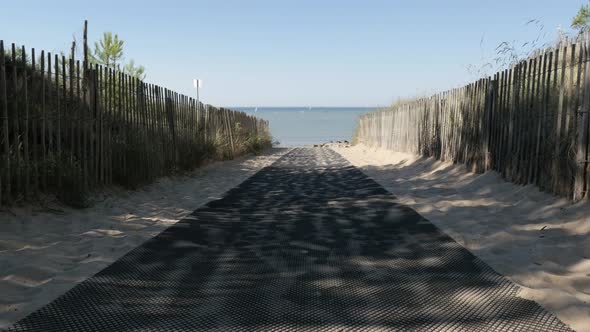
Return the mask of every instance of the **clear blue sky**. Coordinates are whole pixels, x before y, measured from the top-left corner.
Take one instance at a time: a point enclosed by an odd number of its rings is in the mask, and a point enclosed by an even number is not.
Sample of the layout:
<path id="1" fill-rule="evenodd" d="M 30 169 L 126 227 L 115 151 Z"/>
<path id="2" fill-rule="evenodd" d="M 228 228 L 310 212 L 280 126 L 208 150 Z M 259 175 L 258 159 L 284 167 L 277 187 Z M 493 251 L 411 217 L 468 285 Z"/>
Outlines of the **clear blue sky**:
<path id="1" fill-rule="evenodd" d="M 539 35 L 538 26 L 525 23 L 531 19 L 537 19 L 544 24 L 545 40 L 554 40 L 558 24 L 568 29 L 571 18 L 584 1 L 578 0 L 502 0 L 488 1 L 466 0 L 457 1 L 331 0 L 317 0 L 177 1 L 173 0 L 111 1 L 15 1 L 1 0 L 0 39 L 50 51 L 67 50 L 74 34 L 80 38 L 84 19 L 89 19 L 91 41 L 96 40 L 103 31 L 114 31 L 125 40 L 126 56 L 147 67 L 147 81 L 187 94 L 193 94 L 192 78 L 203 78 L 202 100 L 215 105 L 233 106 L 376 106 L 389 104 L 398 97 L 412 96 L 455 87 L 473 79 L 466 67 L 470 64 L 481 64 L 492 58 L 495 47 L 502 41 L 522 42 L 535 39 Z"/>

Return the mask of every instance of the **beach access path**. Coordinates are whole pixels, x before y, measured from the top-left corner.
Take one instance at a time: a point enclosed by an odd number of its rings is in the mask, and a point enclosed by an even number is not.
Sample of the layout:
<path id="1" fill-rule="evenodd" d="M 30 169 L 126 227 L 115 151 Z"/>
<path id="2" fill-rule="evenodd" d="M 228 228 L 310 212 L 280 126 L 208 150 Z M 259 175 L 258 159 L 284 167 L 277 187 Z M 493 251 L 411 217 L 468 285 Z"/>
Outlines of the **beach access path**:
<path id="1" fill-rule="evenodd" d="M 409 207 L 397 203 L 394 196 L 331 149 L 317 148 L 297 148 L 290 151 L 219 198 L 206 204 L 45 306 L 10 327 L 6 331 L 396 331 L 446 331 L 450 330 L 483 331 L 570 331 L 567 326 L 535 302 L 517 296 L 518 287 L 490 267 Z"/>

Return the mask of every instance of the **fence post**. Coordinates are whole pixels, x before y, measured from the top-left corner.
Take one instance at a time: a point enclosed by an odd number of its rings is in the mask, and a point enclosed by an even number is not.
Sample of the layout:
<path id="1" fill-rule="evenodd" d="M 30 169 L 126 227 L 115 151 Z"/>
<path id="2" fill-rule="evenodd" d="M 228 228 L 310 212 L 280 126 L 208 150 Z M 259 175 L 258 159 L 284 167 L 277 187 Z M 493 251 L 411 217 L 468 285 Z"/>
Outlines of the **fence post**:
<path id="1" fill-rule="evenodd" d="M 584 74 L 582 88 L 581 92 L 583 97 L 581 108 L 577 113 L 577 137 L 576 162 L 576 169 L 574 181 L 574 187 L 573 200 L 578 201 L 585 197 L 587 188 L 586 183 L 586 171 L 588 164 L 588 119 L 589 121 L 588 113 L 590 86 L 590 67 L 588 64 L 589 57 L 588 48 L 588 36 L 587 33 L 584 37 L 583 42 L 584 66 Z"/>
<path id="2" fill-rule="evenodd" d="M 10 148 L 8 106 L 8 101 L 6 77 L 5 54 L 4 45 L 3 41 L 0 41 L 0 94 L 2 110 L 2 122 L 4 158 L 3 163 L 3 169 L 0 173 L 0 205 L 2 205 L 2 193 L 3 189 L 1 184 L 3 179 L 5 180 L 4 189 L 5 195 L 3 200 L 10 201 L 11 187 L 11 171 Z"/>
<path id="3" fill-rule="evenodd" d="M 492 115 L 494 105 L 494 101 L 496 92 L 497 80 L 489 78 L 487 78 L 487 87 L 485 99 L 484 122 L 484 131 L 485 135 L 484 142 L 485 155 L 484 168 L 484 173 L 491 169 L 491 152 L 490 145 L 491 137 Z"/>
<path id="4" fill-rule="evenodd" d="M 90 149 L 88 166 L 89 170 L 89 178 L 91 173 L 92 180 L 88 182 L 94 186 L 98 181 L 98 171 L 97 158 L 96 156 L 99 150 L 98 139 L 97 105 L 96 104 L 97 90 L 94 66 L 88 66 L 86 74 L 86 82 L 89 113 L 89 144 Z"/>

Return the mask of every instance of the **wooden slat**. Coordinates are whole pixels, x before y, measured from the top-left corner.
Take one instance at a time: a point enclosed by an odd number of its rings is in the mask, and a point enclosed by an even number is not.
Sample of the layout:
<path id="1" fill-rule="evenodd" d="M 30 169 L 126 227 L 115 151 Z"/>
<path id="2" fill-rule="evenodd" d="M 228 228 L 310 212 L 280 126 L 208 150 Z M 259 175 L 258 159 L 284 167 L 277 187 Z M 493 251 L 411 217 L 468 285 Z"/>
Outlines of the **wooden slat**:
<path id="1" fill-rule="evenodd" d="M 24 167 L 23 166 L 24 176 L 24 199 L 29 200 L 31 191 L 30 182 L 31 176 L 31 172 L 29 144 L 29 111 L 30 113 L 28 94 L 28 80 L 27 59 L 25 46 L 21 46 L 22 77 L 23 85 L 22 91 L 23 101 L 23 131 L 22 135 Z"/>
<path id="2" fill-rule="evenodd" d="M 83 185 L 85 191 L 88 191 L 91 181 L 91 155 L 92 123 L 93 117 L 92 117 L 89 94 L 89 67 L 87 55 L 87 21 L 85 21 L 84 34 L 84 57 L 82 65 L 82 77 L 80 77 L 80 73 L 78 73 L 78 79 L 82 79 L 82 105 L 81 109 L 82 113 L 82 133 L 83 149 L 82 164 L 84 181 Z"/>
<path id="3" fill-rule="evenodd" d="M 538 160 L 540 161 L 537 167 L 538 172 L 537 181 L 537 185 L 543 190 L 547 192 L 551 177 L 547 170 L 547 165 L 551 164 L 550 156 L 547 150 L 548 145 L 548 124 L 552 123 L 550 118 L 551 114 L 549 109 L 551 82 L 551 78 L 553 73 L 551 69 L 552 67 L 554 52 L 550 50 L 546 68 L 544 65 L 544 73 L 545 71 L 543 86 L 544 90 L 541 110 L 542 110 L 541 119 L 541 133 L 539 137 L 540 145 L 539 156 Z"/>
<path id="4" fill-rule="evenodd" d="M 523 61 L 522 66 L 522 71 L 521 75 L 522 81 L 519 109 L 521 115 L 520 136 L 518 143 L 519 149 L 518 157 L 519 161 L 518 174 L 518 178 L 516 179 L 516 183 L 521 184 L 525 184 L 527 180 L 527 170 L 528 166 L 527 162 L 529 158 L 528 154 L 527 146 L 529 138 L 528 134 L 530 119 L 529 112 L 530 110 L 529 103 L 532 75 L 532 69 L 533 59 Z"/>
<path id="5" fill-rule="evenodd" d="M 569 158 L 569 152 L 575 145 L 576 138 L 574 134 L 575 130 L 574 126 L 575 122 L 575 86 L 576 82 L 575 78 L 579 67 L 577 59 L 577 54 L 579 50 L 574 42 L 570 46 L 570 52 L 566 94 L 566 101 L 564 125 L 564 129 L 566 140 L 565 144 L 568 152 L 567 154 Z M 573 198 L 573 182 L 575 170 L 575 160 L 573 163 L 573 168 L 570 158 L 563 162 L 567 164 L 564 169 L 567 173 L 564 175 L 567 181 L 564 185 L 564 190 L 566 191 L 569 198 Z"/>
<path id="6" fill-rule="evenodd" d="M 151 167 L 153 168 L 152 173 L 154 177 L 163 175 L 164 173 L 162 160 L 161 156 L 163 152 L 163 148 L 160 143 L 159 133 L 157 129 L 158 127 L 158 108 L 159 106 L 157 102 L 156 86 L 152 84 L 148 84 L 147 87 L 148 100 L 149 124 L 150 150 L 151 148 L 152 154 L 157 158 L 153 158 Z"/>
<path id="7" fill-rule="evenodd" d="M 62 146 L 61 142 L 62 138 L 62 111 L 61 107 L 60 86 L 60 82 L 59 78 L 60 74 L 59 61 L 59 56 L 54 54 L 55 78 L 55 105 L 56 119 L 55 117 L 56 124 L 55 129 L 56 139 L 55 137 L 56 145 L 56 153 L 55 158 L 57 167 L 57 177 L 58 187 L 61 187 L 63 170 L 62 169 Z"/>
<path id="8" fill-rule="evenodd" d="M 494 94 L 491 78 L 486 78 L 484 87 L 482 91 L 482 96 L 484 104 L 482 124 L 483 134 L 483 155 L 483 163 L 482 172 L 488 171 L 491 167 L 491 150 L 490 146 L 491 142 L 492 128 L 491 124 L 492 120 L 492 104 L 493 92 Z"/>
<path id="9" fill-rule="evenodd" d="M 514 170 L 515 166 L 514 155 L 515 154 L 514 147 L 514 130 L 515 122 L 516 102 L 518 91 L 517 87 L 518 77 L 518 72 L 519 68 L 518 65 L 513 67 L 510 71 L 510 75 L 508 91 L 510 91 L 510 97 L 507 101 L 508 124 L 507 145 L 506 154 L 507 162 L 507 166 L 505 172 L 506 177 L 510 180 L 512 180 L 514 175 Z"/>
<path id="10" fill-rule="evenodd" d="M 5 55 L 4 42 L 0 39 L 0 95 L 2 110 L 3 145 L 4 153 L 4 157 L 2 161 L 3 165 L 3 172 L 0 173 L 0 206 L 4 202 L 10 203 L 11 199 L 11 171 L 10 148 L 9 115 L 8 110 L 8 99 L 6 73 L 6 59 Z"/>
<path id="11" fill-rule="evenodd" d="M 14 167 L 13 174 L 15 178 L 13 182 L 13 190 L 18 194 L 22 189 L 21 165 L 20 164 L 21 156 L 19 145 L 20 147 L 20 132 L 18 104 L 19 95 L 18 90 L 18 81 L 17 62 L 16 47 L 14 43 L 12 45 L 12 93 L 13 100 L 12 101 L 12 114 L 10 115 L 13 119 L 13 124 L 12 131 L 13 129 L 12 151 L 14 158 Z"/>
<path id="12" fill-rule="evenodd" d="M 104 174 L 103 169 L 104 165 L 104 161 L 103 126 L 103 117 L 104 115 L 102 109 L 103 106 L 101 101 L 102 79 L 102 67 L 96 64 L 94 74 L 93 74 L 95 82 L 94 86 L 95 92 L 95 100 L 94 102 L 95 106 L 96 119 L 96 133 L 97 141 L 95 166 L 96 168 L 95 180 L 97 184 L 103 184 Z"/>
<path id="13" fill-rule="evenodd" d="M 577 121 L 577 136 L 576 163 L 576 170 L 574 184 L 574 202 L 582 198 L 586 195 L 587 185 L 586 174 L 588 162 L 588 122 L 589 118 L 588 114 L 589 110 L 590 88 L 590 67 L 586 62 L 590 59 L 587 41 L 586 37 L 582 45 L 580 45 L 583 56 L 581 56 L 584 65 L 581 90 L 582 98 L 581 110 L 578 112 Z"/>
<path id="14" fill-rule="evenodd" d="M 88 182 L 94 187 L 98 182 L 97 154 L 98 154 L 98 118 L 96 103 L 97 88 L 96 79 L 97 66 L 89 66 L 87 73 L 88 76 L 86 80 L 88 87 L 89 113 L 89 149 L 90 151 L 88 164 L 90 177 Z"/>
<path id="15" fill-rule="evenodd" d="M 67 58 L 63 57 L 63 66 L 64 70 L 63 74 L 64 88 L 64 103 L 66 106 L 65 108 L 68 119 L 66 122 L 69 128 L 69 138 L 68 136 L 70 163 L 73 165 L 75 157 L 75 152 L 77 148 L 76 133 L 77 113 L 73 105 L 74 101 L 74 84 L 73 79 L 75 62 L 73 58 L 68 59 L 68 69 L 66 77 L 66 59 Z M 66 89 L 66 80 L 68 84 Z"/>
<path id="16" fill-rule="evenodd" d="M 506 148 L 506 141 L 505 139 L 507 131 L 507 125 L 506 108 L 505 104 L 507 99 L 508 81 L 508 71 L 506 70 L 501 73 L 500 77 L 499 88 L 498 114 L 499 124 L 498 150 L 497 161 L 497 171 L 503 175 L 505 174 L 506 162 L 505 152 Z"/>
<path id="17" fill-rule="evenodd" d="M 60 164 L 66 160 L 66 152 L 62 151 L 67 148 L 71 151 L 71 141 L 72 143 L 71 133 L 67 128 L 71 128 L 72 118 L 71 119 L 72 113 L 69 111 L 67 87 L 66 64 L 66 58 L 62 54 L 61 59 L 61 77 L 62 87 L 61 91 L 62 95 L 61 98 L 60 113 L 62 116 L 60 127 L 63 131 L 60 141 L 63 157 L 62 157 L 60 153 Z M 60 185 L 64 176 L 67 175 L 67 170 L 62 168 L 59 178 L 60 180 Z M 71 157 L 69 161 L 71 165 Z M 57 78 L 60 75 L 56 75 Z"/>
<path id="18" fill-rule="evenodd" d="M 114 158 L 114 150 L 113 148 L 115 136 L 120 130 L 120 122 L 117 116 L 115 108 L 115 99 L 116 83 L 114 71 L 113 69 L 109 68 L 108 75 L 109 96 L 108 101 L 109 104 L 108 109 L 109 113 L 108 136 L 108 146 L 107 150 L 108 154 L 108 160 L 107 185 L 112 185 L 113 181 L 113 169 L 116 164 Z"/>
<path id="19" fill-rule="evenodd" d="M 31 132 L 30 136 L 32 152 L 31 161 L 32 191 L 32 193 L 37 199 L 39 195 L 39 155 L 38 151 L 40 142 L 39 141 L 39 131 L 38 127 L 39 117 L 38 110 L 34 108 L 35 114 L 32 115 L 30 120 L 31 124 Z M 34 106 L 38 105 L 39 99 L 37 83 L 36 77 L 37 73 L 36 53 L 34 48 L 31 49 L 31 64 L 30 87 L 32 102 Z"/>
<path id="20" fill-rule="evenodd" d="M 526 166 L 525 178 L 524 179 L 523 184 L 527 184 L 532 182 L 533 172 L 533 168 L 535 164 L 535 152 L 534 154 L 536 128 L 537 98 L 539 77 L 541 58 L 536 56 L 532 61 L 531 84 L 529 94 L 527 112 L 528 124 L 526 150 L 528 151 L 527 158 L 528 162 Z"/>
<path id="21" fill-rule="evenodd" d="M 75 106 L 76 118 L 76 141 L 77 151 L 76 151 L 80 178 L 77 184 L 79 187 L 81 192 L 86 192 L 85 184 L 86 180 L 85 179 L 87 175 L 84 168 L 84 130 L 84 99 L 82 99 L 81 85 L 80 78 L 81 80 L 80 72 L 81 68 L 80 65 L 80 61 L 76 61 L 75 72 L 74 70 L 75 90 L 75 96 L 73 102 Z"/>
<path id="22" fill-rule="evenodd" d="M 542 92 L 543 94 L 546 75 L 547 63 L 548 54 L 544 53 L 540 59 L 539 68 L 539 74 L 537 78 L 537 88 L 535 94 L 535 105 L 534 114 L 536 133 L 534 137 L 534 163 L 532 163 L 532 169 L 530 181 L 532 183 L 538 184 L 539 176 L 539 164 L 541 160 L 541 144 L 543 128 L 543 118 L 544 113 L 542 111 L 543 107 L 542 100 Z"/>
<path id="23" fill-rule="evenodd" d="M 510 181 L 514 182 L 518 181 L 520 168 L 521 168 L 519 155 L 521 151 L 521 147 L 520 142 L 522 134 L 522 112 L 521 101 L 523 90 L 522 86 L 524 80 L 523 76 L 524 72 L 524 66 L 522 62 L 520 62 L 514 66 L 514 94 L 511 105 L 513 117 L 513 136 L 511 141 L 512 147 L 510 177 Z"/>
<path id="24" fill-rule="evenodd" d="M 43 50 L 41 53 L 41 61 L 40 65 L 41 77 L 41 163 L 46 165 L 47 159 L 47 154 L 49 147 L 46 140 L 47 136 L 47 124 L 46 101 L 46 81 L 50 81 L 50 77 L 46 77 L 45 70 L 45 53 Z M 44 169 L 40 172 L 41 180 L 41 190 L 46 192 L 47 188 L 47 173 Z M 49 63 L 48 68 L 51 67 Z M 50 55 L 48 58 L 50 59 Z"/>

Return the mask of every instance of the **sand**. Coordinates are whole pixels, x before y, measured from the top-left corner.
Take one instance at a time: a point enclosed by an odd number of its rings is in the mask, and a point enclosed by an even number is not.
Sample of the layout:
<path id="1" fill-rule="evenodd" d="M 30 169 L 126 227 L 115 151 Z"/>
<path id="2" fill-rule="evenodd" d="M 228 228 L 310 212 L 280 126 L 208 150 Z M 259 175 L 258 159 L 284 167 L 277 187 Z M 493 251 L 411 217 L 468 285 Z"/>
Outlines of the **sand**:
<path id="1" fill-rule="evenodd" d="M 258 157 L 251 156 L 207 165 L 186 176 L 178 177 L 167 177 L 138 191 L 125 191 L 111 192 L 99 203 L 88 209 L 76 210 L 53 204 L 50 208 L 28 207 L 0 212 L 0 328 L 13 323 L 50 302 L 77 284 L 98 272 L 131 250 L 151 238 L 207 202 L 220 198 L 228 190 L 234 187 L 261 169 L 271 164 L 289 149 L 273 149 Z"/>
<path id="2" fill-rule="evenodd" d="M 410 206 L 432 222 L 459 243 L 489 264 L 494 269 L 521 287 L 519 296 L 536 301 L 577 331 L 590 331 L 590 205 L 586 202 L 572 204 L 566 200 L 541 192 L 533 185 L 521 186 L 504 181 L 498 173 L 475 174 L 470 172 L 463 166 L 408 154 L 376 149 L 361 145 L 350 147 L 335 144 L 332 148 L 396 196 L 400 203 Z"/>

